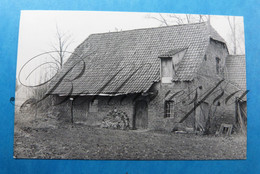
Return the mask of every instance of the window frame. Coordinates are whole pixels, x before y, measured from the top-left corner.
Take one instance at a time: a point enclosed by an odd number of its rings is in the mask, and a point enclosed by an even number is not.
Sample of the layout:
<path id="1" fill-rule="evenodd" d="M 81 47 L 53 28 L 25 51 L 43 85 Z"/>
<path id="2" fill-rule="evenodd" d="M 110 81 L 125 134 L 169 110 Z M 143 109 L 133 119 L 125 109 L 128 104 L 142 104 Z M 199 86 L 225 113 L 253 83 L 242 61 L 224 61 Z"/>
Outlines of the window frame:
<path id="1" fill-rule="evenodd" d="M 173 77 L 174 69 L 172 61 L 172 57 L 164 57 L 166 58 L 161 58 L 160 65 L 160 74 L 162 83 L 171 83 L 171 81 Z"/>
<path id="2" fill-rule="evenodd" d="M 89 104 L 88 112 L 91 113 L 97 113 L 98 111 L 98 102 L 99 104 L 98 99 L 93 100 L 95 101 L 90 101 Z"/>
<path id="3" fill-rule="evenodd" d="M 219 74 L 220 72 L 220 63 L 221 59 L 218 57 L 216 57 L 216 73 Z"/>
<path id="4" fill-rule="evenodd" d="M 175 103 L 173 100 L 166 100 L 165 103 L 165 107 L 164 114 L 165 112 L 164 117 L 167 118 L 174 118 L 175 116 L 175 114 L 174 109 L 175 111 L 174 107 Z"/>

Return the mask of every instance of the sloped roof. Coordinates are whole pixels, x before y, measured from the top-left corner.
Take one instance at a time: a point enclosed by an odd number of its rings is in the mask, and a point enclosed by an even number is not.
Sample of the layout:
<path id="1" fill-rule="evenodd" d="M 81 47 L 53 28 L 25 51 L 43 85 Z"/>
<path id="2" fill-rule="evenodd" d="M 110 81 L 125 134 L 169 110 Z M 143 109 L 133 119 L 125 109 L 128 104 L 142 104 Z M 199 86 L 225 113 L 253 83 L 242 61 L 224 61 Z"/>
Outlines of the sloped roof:
<path id="1" fill-rule="evenodd" d="M 229 55 L 226 60 L 226 64 L 228 75 L 228 79 L 240 88 L 244 90 L 246 89 L 246 66 L 245 55 Z"/>
<path id="2" fill-rule="evenodd" d="M 170 52 L 173 50 L 180 50 L 186 48 L 187 50 L 181 62 L 174 78 L 177 81 L 189 81 L 193 79 L 195 73 L 198 69 L 209 43 L 210 38 L 223 42 L 225 42 L 209 24 L 205 23 L 195 23 L 193 24 L 176 25 L 166 27 L 148 28 L 125 31 L 94 34 L 90 35 L 84 42 L 77 47 L 72 55 L 65 64 L 61 71 L 51 83 L 49 94 L 54 94 L 67 95 L 70 91 L 72 84 L 73 88 L 71 94 L 121 94 L 145 92 L 149 89 L 154 82 L 160 80 L 160 61 L 159 56 Z M 80 74 L 80 77 L 70 82 L 70 81 Z M 85 69 L 83 69 L 84 66 L 83 59 L 85 63 Z M 79 62 L 76 66 L 76 62 Z"/>
<path id="3" fill-rule="evenodd" d="M 171 57 L 176 54 L 187 49 L 188 48 L 177 48 L 179 49 L 174 49 L 167 52 L 161 55 L 159 55 L 159 58 L 164 58 Z"/>

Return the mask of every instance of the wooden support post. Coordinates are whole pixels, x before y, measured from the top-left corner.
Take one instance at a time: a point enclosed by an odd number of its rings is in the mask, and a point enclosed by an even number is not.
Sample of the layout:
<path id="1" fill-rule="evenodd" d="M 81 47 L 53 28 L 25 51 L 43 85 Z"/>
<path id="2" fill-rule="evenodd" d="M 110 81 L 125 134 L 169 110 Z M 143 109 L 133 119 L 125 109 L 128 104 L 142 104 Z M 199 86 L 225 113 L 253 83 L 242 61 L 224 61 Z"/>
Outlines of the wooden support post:
<path id="1" fill-rule="evenodd" d="M 238 123 L 238 98 L 236 98 L 235 101 L 235 122 L 237 126 Z"/>
<path id="2" fill-rule="evenodd" d="M 238 114 L 238 120 L 241 131 L 243 135 L 247 134 L 245 132 L 245 127 L 244 122 L 242 118 L 241 112 L 240 108 L 241 109 L 238 101 L 237 107 L 238 105 L 237 109 L 238 108 L 237 112 Z"/>
<path id="3" fill-rule="evenodd" d="M 71 102 L 71 122 L 74 123 L 73 114 L 73 106 L 74 98 L 70 98 Z"/>

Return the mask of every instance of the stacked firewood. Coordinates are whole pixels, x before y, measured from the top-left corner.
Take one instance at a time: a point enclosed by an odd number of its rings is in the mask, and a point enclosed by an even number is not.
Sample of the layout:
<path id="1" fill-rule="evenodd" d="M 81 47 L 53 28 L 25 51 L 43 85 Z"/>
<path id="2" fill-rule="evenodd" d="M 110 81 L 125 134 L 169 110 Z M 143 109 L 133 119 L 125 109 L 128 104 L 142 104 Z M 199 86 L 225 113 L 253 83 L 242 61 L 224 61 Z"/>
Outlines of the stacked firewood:
<path id="1" fill-rule="evenodd" d="M 124 130 L 129 129 L 129 119 L 126 113 L 122 111 L 115 109 L 114 110 L 109 112 L 107 115 L 102 121 L 101 127 L 103 128 L 118 129 Z"/>

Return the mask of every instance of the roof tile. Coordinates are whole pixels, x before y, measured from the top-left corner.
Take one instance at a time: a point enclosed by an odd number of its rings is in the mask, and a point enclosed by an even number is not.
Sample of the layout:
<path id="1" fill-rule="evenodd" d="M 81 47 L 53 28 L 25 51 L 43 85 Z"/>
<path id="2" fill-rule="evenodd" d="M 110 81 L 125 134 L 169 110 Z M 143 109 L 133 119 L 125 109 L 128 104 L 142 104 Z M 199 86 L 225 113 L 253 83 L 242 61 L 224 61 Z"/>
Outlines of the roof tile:
<path id="1" fill-rule="evenodd" d="M 161 55 L 168 53 L 173 50 L 180 50 L 186 48 L 187 50 L 184 57 L 181 61 L 174 80 L 179 81 L 189 81 L 193 79 L 194 75 L 203 59 L 210 37 L 220 41 L 224 41 L 211 26 L 206 23 L 197 23 L 193 24 L 179 25 L 165 27 L 139 29 L 126 31 L 95 34 L 90 35 L 85 41 L 76 48 L 74 52 L 65 64 L 61 71 L 51 83 L 49 94 L 68 94 L 73 85 L 72 95 L 84 93 L 87 94 L 122 94 L 142 92 L 148 90 L 154 82 L 160 80 L 160 59 L 157 58 Z"/>
<path id="2" fill-rule="evenodd" d="M 226 61 L 226 65 L 228 73 L 228 79 L 236 85 L 242 89 L 246 90 L 246 66 L 245 55 L 231 55 L 227 57 Z"/>

